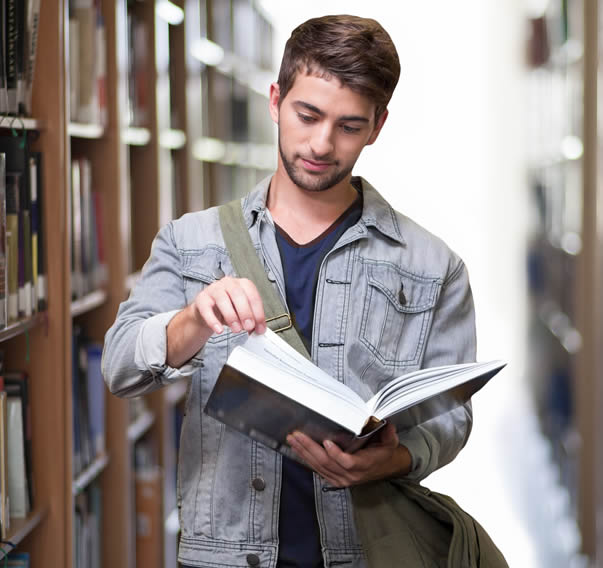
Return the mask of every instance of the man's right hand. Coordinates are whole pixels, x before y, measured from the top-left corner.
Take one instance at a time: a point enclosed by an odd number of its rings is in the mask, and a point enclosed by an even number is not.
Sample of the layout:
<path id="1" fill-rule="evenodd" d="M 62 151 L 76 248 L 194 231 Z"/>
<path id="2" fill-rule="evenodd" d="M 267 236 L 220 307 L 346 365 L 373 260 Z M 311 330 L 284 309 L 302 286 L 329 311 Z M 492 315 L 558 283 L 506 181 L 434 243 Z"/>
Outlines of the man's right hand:
<path id="1" fill-rule="evenodd" d="M 214 333 L 221 334 L 226 324 L 235 333 L 242 331 L 264 333 L 266 324 L 262 300 L 253 282 L 247 279 L 225 276 L 200 292 L 192 303 L 184 309 L 171 320 L 167 328 L 167 351 L 166 362 L 169 366 L 177 368 L 194 356 Z"/>

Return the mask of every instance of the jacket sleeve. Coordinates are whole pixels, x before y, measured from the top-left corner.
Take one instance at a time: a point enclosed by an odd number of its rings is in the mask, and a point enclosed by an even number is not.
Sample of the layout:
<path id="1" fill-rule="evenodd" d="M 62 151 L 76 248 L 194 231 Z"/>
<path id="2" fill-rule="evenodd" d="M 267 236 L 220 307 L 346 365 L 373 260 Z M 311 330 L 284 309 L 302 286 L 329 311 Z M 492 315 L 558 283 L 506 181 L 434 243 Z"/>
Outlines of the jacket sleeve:
<path id="1" fill-rule="evenodd" d="M 173 227 L 171 223 L 160 230 L 153 243 L 150 257 L 143 268 L 141 277 L 126 301 L 121 304 L 115 321 L 105 336 L 102 363 L 102 369 L 105 382 L 112 393 L 124 397 L 137 396 L 151 392 L 182 377 L 190 375 L 203 363 L 199 353 L 177 370 L 166 365 L 166 328 L 171 320 L 186 304 L 180 258 L 173 237 Z"/>
<path id="2" fill-rule="evenodd" d="M 422 366 L 427 367 L 475 361 L 476 349 L 475 310 L 467 271 L 463 262 L 459 261 L 444 283 L 436 307 L 430 332 L 427 341 Z M 472 426 L 472 408 L 470 400 L 468 403 L 400 434 L 400 442 L 408 448 L 412 458 L 412 468 L 408 478 L 416 480 L 422 480 L 435 470 L 452 461 L 467 442 Z"/>

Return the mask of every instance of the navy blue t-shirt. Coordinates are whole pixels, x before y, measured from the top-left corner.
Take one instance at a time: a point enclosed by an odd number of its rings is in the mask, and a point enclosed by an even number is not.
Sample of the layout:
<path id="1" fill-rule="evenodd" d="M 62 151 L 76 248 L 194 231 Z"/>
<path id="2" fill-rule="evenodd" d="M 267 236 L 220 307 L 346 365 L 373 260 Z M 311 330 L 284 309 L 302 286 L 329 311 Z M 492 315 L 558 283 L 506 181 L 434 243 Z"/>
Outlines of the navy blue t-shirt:
<path id="1" fill-rule="evenodd" d="M 308 349 L 311 344 L 316 284 L 321 263 L 323 259 L 346 229 L 356 223 L 361 216 L 362 206 L 361 193 L 358 198 L 325 232 L 309 243 L 302 245 L 296 243 L 277 225 L 277 240 L 284 272 L 287 302 L 290 311 L 293 315 L 298 329 Z M 282 465 L 282 482 L 279 523 L 279 545 L 278 568 L 323 568 L 319 528 L 316 515 L 312 471 L 296 462 L 283 456 Z"/>

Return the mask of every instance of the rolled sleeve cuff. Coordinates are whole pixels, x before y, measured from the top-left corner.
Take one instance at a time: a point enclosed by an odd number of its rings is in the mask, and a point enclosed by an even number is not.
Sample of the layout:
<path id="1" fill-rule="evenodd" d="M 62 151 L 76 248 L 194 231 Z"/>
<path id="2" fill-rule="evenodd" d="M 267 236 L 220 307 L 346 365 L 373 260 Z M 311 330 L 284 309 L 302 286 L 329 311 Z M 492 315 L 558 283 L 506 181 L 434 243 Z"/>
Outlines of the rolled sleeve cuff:
<path id="1" fill-rule="evenodd" d="M 137 338 L 135 357 L 136 366 L 142 371 L 151 372 L 154 378 L 164 384 L 170 383 L 178 379 L 192 375 L 198 368 L 204 366 L 200 351 L 188 361 L 178 368 L 171 367 L 166 364 L 167 350 L 167 327 L 172 319 L 181 310 L 174 310 L 149 317 L 142 325 Z"/>
<path id="2" fill-rule="evenodd" d="M 400 444 L 404 445 L 409 451 L 411 458 L 411 469 L 406 478 L 416 481 L 420 481 L 425 478 L 437 468 L 437 461 L 435 458 L 438 452 L 434 450 L 433 444 L 437 444 L 437 440 L 422 428 L 419 426 L 407 431 L 399 433 L 399 438 Z"/>

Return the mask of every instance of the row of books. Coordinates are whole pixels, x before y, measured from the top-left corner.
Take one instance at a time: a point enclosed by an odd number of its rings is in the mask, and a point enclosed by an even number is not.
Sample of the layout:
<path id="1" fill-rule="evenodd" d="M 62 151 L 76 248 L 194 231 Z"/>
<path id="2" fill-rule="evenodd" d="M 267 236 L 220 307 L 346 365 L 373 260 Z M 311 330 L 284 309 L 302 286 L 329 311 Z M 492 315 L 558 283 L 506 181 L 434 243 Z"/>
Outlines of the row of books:
<path id="1" fill-rule="evenodd" d="M 23 372 L 6 372 L 0 369 L 0 535 L 2 540 L 7 540 L 10 531 L 11 519 L 21 519 L 27 517 L 33 506 L 34 497 L 33 492 L 32 469 L 31 432 L 28 375 Z"/>
<path id="2" fill-rule="evenodd" d="M 38 152 L 29 152 L 27 140 L 23 135 L 14 136 L 0 136 L 0 329 L 22 318 L 31 317 L 36 311 L 43 311 L 46 307 L 46 273 L 43 241 L 42 180 L 42 154 Z"/>
<path id="3" fill-rule="evenodd" d="M 82 157 L 73 160 L 71 166 L 71 198 L 70 202 L 71 224 L 71 273 L 72 299 L 77 299 L 104 286 L 107 280 L 107 267 L 104 248 L 102 195 L 93 188 L 94 179 L 90 160 Z"/>
<path id="4" fill-rule="evenodd" d="M 102 491 L 98 483 L 93 483 L 87 490 L 79 494 L 75 498 L 74 523 L 74 568 L 102 568 L 102 536 L 101 532 L 102 498 Z"/>
<path id="5" fill-rule="evenodd" d="M 106 65 L 106 33 L 100 0 L 69 0 L 69 81 L 70 121 L 104 125 L 106 121 L 107 106 L 106 85 L 107 70 Z"/>
<path id="6" fill-rule="evenodd" d="M 73 477 L 77 476 L 97 458 L 105 453 L 105 387 L 101 371 L 102 345 L 89 340 L 80 326 L 74 324 L 73 333 L 72 362 L 72 393 L 73 415 Z"/>
<path id="7" fill-rule="evenodd" d="M 28 116 L 31 112 L 32 89 L 34 76 L 40 7 L 41 0 L 1 0 L 0 8 L 0 114 L 6 114 Z"/>

